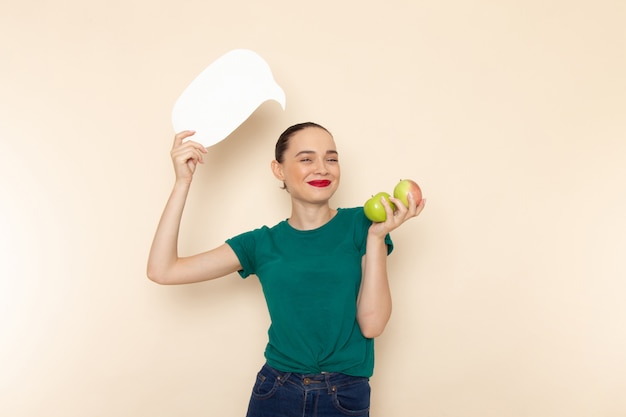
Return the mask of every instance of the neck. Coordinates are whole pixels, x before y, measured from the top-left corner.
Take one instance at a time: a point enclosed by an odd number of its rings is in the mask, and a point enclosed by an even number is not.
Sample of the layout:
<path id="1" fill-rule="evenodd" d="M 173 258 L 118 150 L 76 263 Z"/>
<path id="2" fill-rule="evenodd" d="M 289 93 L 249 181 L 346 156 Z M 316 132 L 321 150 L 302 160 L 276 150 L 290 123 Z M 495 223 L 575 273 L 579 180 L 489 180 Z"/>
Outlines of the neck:
<path id="1" fill-rule="evenodd" d="M 299 230 L 312 230 L 321 227 L 333 218 L 336 213 L 336 209 L 331 209 L 328 204 L 320 205 L 300 205 L 295 203 L 292 206 L 292 214 L 288 221 L 291 226 Z"/>

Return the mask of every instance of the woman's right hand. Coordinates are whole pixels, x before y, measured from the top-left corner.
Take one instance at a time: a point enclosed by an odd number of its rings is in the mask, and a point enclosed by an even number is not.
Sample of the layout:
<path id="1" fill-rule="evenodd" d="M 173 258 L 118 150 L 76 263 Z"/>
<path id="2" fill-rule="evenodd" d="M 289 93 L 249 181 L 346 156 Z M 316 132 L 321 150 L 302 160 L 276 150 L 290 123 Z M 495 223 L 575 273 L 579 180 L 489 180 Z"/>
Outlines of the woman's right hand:
<path id="1" fill-rule="evenodd" d="M 196 167 L 198 163 L 203 163 L 203 154 L 207 153 L 206 148 L 202 145 L 191 140 L 183 141 L 187 138 L 193 136 L 196 132 L 188 130 L 179 132 L 175 135 L 174 142 L 170 153 L 174 167 L 177 181 L 181 181 L 190 184 L 192 180 Z"/>

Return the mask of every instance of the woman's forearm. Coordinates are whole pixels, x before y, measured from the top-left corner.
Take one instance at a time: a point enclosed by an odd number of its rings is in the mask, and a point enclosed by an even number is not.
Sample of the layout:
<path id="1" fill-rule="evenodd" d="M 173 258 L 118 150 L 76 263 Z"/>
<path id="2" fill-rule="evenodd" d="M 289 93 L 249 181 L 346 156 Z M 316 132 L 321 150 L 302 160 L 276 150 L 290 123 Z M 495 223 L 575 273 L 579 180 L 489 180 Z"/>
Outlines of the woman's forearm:
<path id="1" fill-rule="evenodd" d="M 155 282 L 164 283 L 167 279 L 169 272 L 175 265 L 178 259 L 178 239 L 180 226 L 183 212 L 189 190 L 190 184 L 184 181 L 177 181 L 174 186 L 163 212 L 154 237 L 148 260 L 147 271 L 148 277 Z"/>
<path id="2" fill-rule="evenodd" d="M 357 318 L 362 334 L 368 338 L 373 338 L 379 336 L 383 331 L 391 315 L 392 305 L 391 293 L 388 280 L 387 271 L 387 247 L 384 238 L 369 234 L 367 240 L 366 254 L 363 259 L 363 269 L 362 280 L 357 303 Z"/>

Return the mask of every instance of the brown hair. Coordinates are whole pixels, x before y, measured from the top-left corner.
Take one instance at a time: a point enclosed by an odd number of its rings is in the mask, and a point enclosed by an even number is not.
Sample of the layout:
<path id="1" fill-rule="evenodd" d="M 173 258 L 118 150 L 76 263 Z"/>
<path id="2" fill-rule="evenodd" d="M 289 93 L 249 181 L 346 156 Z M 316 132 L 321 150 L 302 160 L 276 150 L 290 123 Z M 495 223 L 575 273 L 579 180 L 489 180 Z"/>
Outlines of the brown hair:
<path id="1" fill-rule="evenodd" d="M 284 154 L 287 149 L 289 144 L 289 140 L 295 133 L 304 129 L 314 127 L 322 129 L 332 135 L 326 128 L 316 123 L 312 122 L 304 122 L 289 127 L 280 135 L 275 147 L 275 160 L 282 164 Z"/>

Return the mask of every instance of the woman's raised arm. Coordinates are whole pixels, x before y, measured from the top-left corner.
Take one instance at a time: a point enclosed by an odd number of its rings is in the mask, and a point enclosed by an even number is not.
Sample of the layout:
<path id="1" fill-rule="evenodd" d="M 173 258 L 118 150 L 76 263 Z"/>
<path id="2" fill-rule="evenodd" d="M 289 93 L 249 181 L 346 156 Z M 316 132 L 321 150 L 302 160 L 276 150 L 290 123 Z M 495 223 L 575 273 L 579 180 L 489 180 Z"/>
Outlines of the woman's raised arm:
<path id="1" fill-rule="evenodd" d="M 156 231 L 150 252 L 147 265 L 147 274 L 150 279 L 160 284 L 180 284 L 198 282 L 217 278 L 236 271 L 241 268 L 239 261 L 233 250 L 226 243 L 212 250 L 188 257 L 178 257 L 178 242 L 179 232 L 182 216 L 194 173 L 198 163 L 203 163 L 203 154 L 208 151 L 200 144 L 190 140 L 183 142 L 187 138 L 193 135 L 194 131 L 184 131 L 176 134 L 171 152 L 172 159 L 176 176 L 174 187 L 167 202 Z"/>

